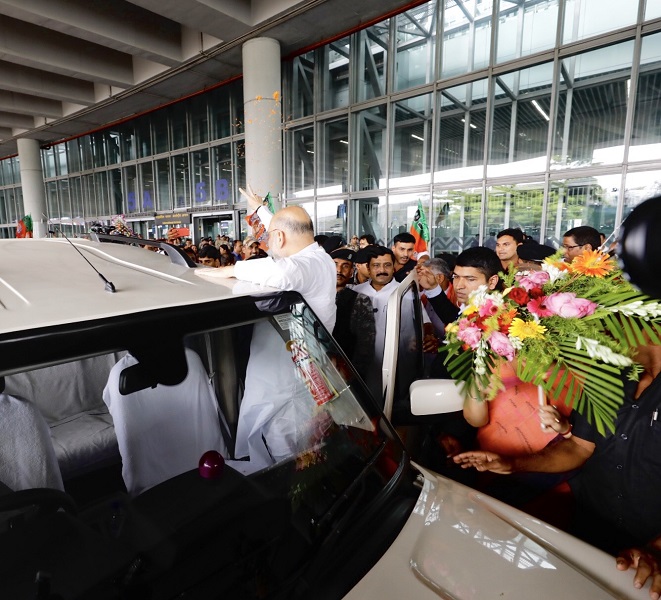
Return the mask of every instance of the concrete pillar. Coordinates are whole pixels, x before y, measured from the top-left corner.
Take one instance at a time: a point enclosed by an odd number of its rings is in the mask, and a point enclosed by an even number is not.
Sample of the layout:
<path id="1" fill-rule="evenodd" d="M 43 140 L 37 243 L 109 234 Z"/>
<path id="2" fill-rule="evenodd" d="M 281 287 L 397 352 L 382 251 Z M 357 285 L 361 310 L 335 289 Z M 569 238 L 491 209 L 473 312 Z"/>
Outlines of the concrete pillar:
<path id="1" fill-rule="evenodd" d="M 269 191 L 278 209 L 282 194 L 282 142 L 281 73 L 280 46 L 277 40 L 266 38 L 256 38 L 245 43 L 242 48 L 243 60 L 243 77 L 246 179 L 255 193 L 264 197 Z"/>
<path id="2" fill-rule="evenodd" d="M 47 237 L 48 233 L 47 210 L 45 188 L 44 184 L 39 141 L 32 139 L 21 138 L 17 140 L 24 207 L 25 214 L 31 216 L 33 224 L 33 238 Z"/>

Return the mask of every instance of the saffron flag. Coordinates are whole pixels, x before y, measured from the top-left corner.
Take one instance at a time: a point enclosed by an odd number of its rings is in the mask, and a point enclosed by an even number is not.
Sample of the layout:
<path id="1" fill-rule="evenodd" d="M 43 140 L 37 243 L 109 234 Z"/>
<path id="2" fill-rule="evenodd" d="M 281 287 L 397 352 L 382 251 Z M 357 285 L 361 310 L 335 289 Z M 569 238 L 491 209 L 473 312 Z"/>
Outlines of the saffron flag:
<path id="1" fill-rule="evenodd" d="M 414 248 L 415 252 L 418 254 L 427 250 L 427 245 L 430 238 L 426 217 L 421 200 L 418 200 L 418 208 L 414 216 L 413 222 L 410 229 L 410 233 L 414 236 L 416 240 Z"/>

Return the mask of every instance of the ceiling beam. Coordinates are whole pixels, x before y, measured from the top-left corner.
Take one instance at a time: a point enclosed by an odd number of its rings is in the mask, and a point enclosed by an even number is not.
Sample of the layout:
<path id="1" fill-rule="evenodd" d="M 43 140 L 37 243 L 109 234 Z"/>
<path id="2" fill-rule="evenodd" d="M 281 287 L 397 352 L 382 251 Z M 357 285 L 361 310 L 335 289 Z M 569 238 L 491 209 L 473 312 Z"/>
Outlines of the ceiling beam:
<path id="1" fill-rule="evenodd" d="M 63 116 L 62 106 L 61 102 L 29 95 L 0 90 L 0 111 L 5 111 L 24 115 L 41 116 L 53 118 L 58 118 Z"/>

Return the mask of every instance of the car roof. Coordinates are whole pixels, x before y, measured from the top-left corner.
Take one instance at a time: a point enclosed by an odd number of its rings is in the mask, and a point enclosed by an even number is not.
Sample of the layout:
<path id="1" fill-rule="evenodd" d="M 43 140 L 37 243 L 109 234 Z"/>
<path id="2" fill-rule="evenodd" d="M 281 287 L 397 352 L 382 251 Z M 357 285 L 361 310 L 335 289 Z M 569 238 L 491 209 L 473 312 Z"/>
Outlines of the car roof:
<path id="1" fill-rule="evenodd" d="M 169 257 L 132 245 L 95 242 L 83 239 L 50 238 L 0 240 L 0 334 L 69 323 L 100 319 L 163 308 L 192 305 L 232 298 L 274 293 L 274 289 L 229 279 L 213 283 L 195 275 L 196 269 L 172 263 Z M 106 292 L 104 283 L 94 269 L 115 285 L 115 293 Z M 77 248 L 92 266 L 77 252 Z"/>

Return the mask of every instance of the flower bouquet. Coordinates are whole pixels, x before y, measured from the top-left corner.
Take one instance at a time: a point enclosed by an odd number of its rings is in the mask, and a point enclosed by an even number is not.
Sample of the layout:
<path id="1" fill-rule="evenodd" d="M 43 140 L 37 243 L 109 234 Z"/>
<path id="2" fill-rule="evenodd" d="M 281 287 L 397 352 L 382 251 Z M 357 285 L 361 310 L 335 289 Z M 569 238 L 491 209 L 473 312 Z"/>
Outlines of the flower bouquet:
<path id="1" fill-rule="evenodd" d="M 504 291 L 490 291 L 484 286 L 473 292 L 459 319 L 446 327 L 445 362 L 452 377 L 464 382 L 464 393 L 492 399 L 503 386 L 499 373 L 502 360 L 511 362 L 519 379 L 539 386 L 547 396 L 557 400 L 566 391 L 566 402 L 594 423 L 600 433 L 613 430 L 617 411 L 624 399 L 623 378 L 637 379 L 642 367 L 634 361 L 635 347 L 645 344 L 661 344 L 661 303 L 649 298 L 631 286 L 609 256 L 596 251 L 584 253 L 569 263 L 563 263 L 559 254 L 546 259 L 540 271 L 509 272 L 500 276 L 504 283 Z"/>

